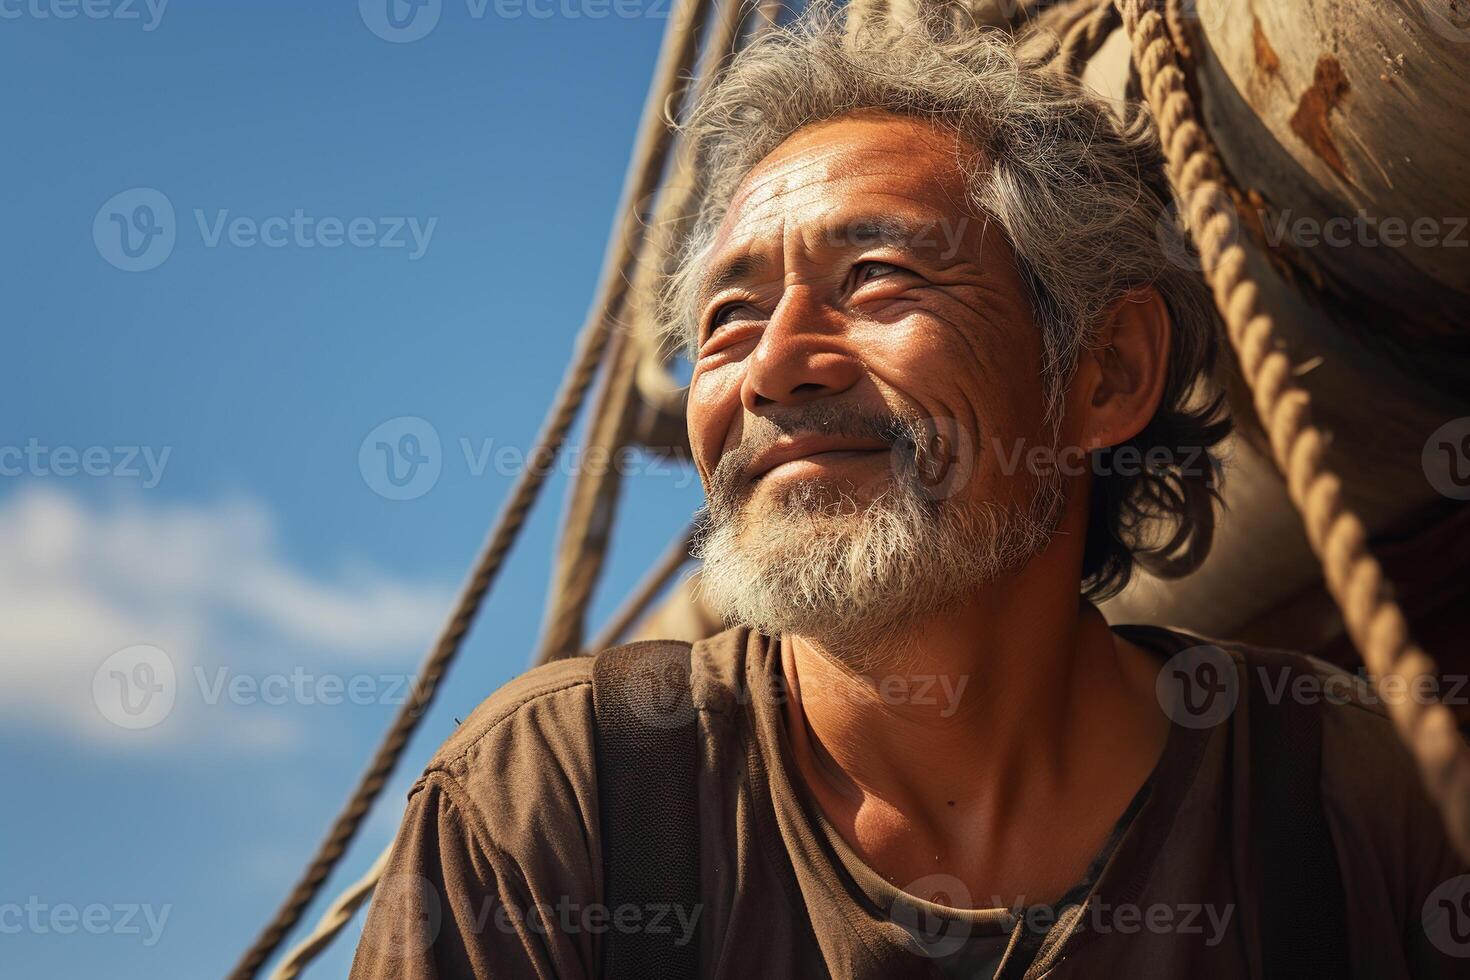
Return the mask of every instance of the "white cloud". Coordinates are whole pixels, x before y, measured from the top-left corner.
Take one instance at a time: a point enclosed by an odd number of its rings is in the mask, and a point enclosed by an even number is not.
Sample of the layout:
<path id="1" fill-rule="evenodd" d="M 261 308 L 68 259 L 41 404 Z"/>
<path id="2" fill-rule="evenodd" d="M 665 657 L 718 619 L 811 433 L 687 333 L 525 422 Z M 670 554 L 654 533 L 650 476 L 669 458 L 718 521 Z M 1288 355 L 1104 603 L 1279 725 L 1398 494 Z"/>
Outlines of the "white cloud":
<path id="1" fill-rule="evenodd" d="M 346 676 L 353 672 L 410 672 L 441 622 L 452 596 L 448 589 L 400 580 L 360 567 L 327 577 L 297 567 L 280 554 L 270 514 L 259 504 L 237 501 L 199 507 L 129 503 L 100 507 L 48 488 L 26 488 L 0 500 L 0 662 L 6 671 L 0 686 L 0 716 L 6 723 L 46 728 L 112 745 L 158 744 L 192 734 L 221 735 L 228 725 L 230 741 L 258 749 L 288 743 L 294 736 L 291 711 L 206 711 L 200 676 L 288 674 L 294 670 Z M 111 653 L 142 643 L 164 650 L 178 682 L 178 705 L 163 722 L 145 731 L 125 731 L 107 720 L 93 693 L 93 676 Z"/>

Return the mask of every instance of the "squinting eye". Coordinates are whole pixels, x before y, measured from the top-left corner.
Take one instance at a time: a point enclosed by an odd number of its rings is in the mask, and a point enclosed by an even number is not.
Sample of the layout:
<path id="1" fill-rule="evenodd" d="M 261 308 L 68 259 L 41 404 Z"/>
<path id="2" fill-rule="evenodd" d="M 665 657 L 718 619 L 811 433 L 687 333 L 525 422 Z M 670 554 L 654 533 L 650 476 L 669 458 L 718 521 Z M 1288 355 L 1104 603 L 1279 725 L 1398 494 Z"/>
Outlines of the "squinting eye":
<path id="1" fill-rule="evenodd" d="M 857 264 L 855 268 L 856 274 L 856 281 L 858 285 L 895 273 L 903 271 L 898 267 L 889 263 L 878 261 L 865 261 Z"/>
<path id="2" fill-rule="evenodd" d="M 759 312 L 747 303 L 739 302 L 731 302 L 723 305 L 717 309 L 711 319 L 711 331 L 740 320 L 753 320 L 761 318 Z"/>

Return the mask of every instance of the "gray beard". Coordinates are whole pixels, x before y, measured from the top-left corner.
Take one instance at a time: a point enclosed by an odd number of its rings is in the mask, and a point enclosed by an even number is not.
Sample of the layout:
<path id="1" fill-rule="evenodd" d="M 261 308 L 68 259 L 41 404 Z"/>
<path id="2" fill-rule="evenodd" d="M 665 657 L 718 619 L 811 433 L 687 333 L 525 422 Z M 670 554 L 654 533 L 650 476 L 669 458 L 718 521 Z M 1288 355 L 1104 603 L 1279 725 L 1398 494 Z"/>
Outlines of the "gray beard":
<path id="1" fill-rule="evenodd" d="M 921 460 L 910 466 L 895 466 L 891 481 L 875 499 L 861 503 L 848 490 L 820 481 L 802 481 L 784 489 L 758 517 L 750 513 L 751 501 L 715 479 L 700 518 L 695 548 L 702 561 L 701 588 L 704 599 L 727 620 L 773 635 L 786 631 L 813 639 L 855 669 L 867 669 L 866 651 L 881 649 L 900 655 L 911 624 L 956 605 L 985 584 L 1021 567 L 1046 546 L 1059 521 L 1063 496 L 1060 479 L 1038 479 L 1025 508 L 956 498 L 934 500 L 919 477 Z"/>

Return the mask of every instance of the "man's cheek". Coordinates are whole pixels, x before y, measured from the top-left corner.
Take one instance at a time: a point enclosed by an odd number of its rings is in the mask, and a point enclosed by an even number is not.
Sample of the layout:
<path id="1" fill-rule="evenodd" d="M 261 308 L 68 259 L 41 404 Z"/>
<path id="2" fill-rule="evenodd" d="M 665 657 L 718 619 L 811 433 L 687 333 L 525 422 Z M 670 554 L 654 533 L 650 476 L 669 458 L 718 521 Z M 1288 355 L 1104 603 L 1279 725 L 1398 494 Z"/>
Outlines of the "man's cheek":
<path id="1" fill-rule="evenodd" d="M 707 486 L 730 438 L 733 422 L 740 406 L 738 380 L 727 366 L 722 370 L 701 372 L 697 369 L 691 381 L 687 412 L 687 426 L 692 456 L 701 479 Z"/>

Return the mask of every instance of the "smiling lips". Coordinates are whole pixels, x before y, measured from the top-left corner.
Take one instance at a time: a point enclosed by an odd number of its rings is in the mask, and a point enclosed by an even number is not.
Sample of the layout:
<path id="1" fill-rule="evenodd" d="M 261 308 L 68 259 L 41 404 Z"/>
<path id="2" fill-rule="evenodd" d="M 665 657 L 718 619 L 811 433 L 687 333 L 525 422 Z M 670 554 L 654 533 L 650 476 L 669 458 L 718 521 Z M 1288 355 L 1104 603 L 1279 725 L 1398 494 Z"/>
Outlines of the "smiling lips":
<path id="1" fill-rule="evenodd" d="M 749 471 L 749 480 L 754 483 L 774 470 L 787 464 L 802 462 L 822 464 L 885 452 L 890 448 L 887 444 L 874 440 L 857 440 L 849 438 L 820 436 L 782 440 L 758 455 Z"/>

